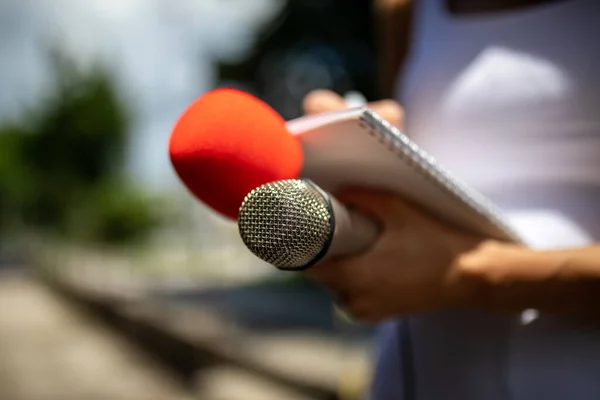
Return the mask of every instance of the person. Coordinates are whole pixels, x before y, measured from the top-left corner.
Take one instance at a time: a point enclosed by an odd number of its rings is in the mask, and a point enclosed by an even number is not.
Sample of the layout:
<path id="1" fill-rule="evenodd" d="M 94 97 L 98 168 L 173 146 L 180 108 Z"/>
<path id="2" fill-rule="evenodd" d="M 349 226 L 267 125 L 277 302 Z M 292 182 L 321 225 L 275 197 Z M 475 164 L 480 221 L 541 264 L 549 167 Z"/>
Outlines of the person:
<path id="1" fill-rule="evenodd" d="M 381 0 L 376 2 L 382 33 L 382 87 L 400 103 L 387 99 L 369 105 L 400 127 L 441 164 L 497 204 L 527 244 L 504 243 L 470 235 L 431 218 L 416 206 L 390 193 L 354 188 L 335 193 L 341 201 L 380 220 L 385 228 L 379 241 L 362 255 L 326 261 L 305 272 L 334 293 L 338 302 L 359 320 L 382 325 L 371 395 L 372 400 L 451 400 L 600 399 L 600 73 L 600 3 L 596 0 L 414 0 Z M 307 114 L 329 111 L 345 107 L 341 96 L 320 89 L 307 95 L 303 104 Z"/>

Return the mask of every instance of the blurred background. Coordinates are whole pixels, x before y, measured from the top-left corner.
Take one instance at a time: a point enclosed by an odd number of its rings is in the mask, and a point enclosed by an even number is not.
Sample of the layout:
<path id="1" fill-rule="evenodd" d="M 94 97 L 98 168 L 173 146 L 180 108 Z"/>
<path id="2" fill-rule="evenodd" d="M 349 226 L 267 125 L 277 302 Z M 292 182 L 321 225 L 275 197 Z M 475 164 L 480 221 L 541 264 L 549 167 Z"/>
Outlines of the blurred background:
<path id="1" fill-rule="evenodd" d="M 1 0 L 0 5 L 0 355 L 0 400 L 97 399 L 364 399 L 371 374 L 373 329 L 352 324 L 337 313 L 326 294 L 298 275 L 279 272 L 251 255 L 241 243 L 235 223 L 222 219 L 191 197 L 176 177 L 168 159 L 167 142 L 177 118 L 194 99 L 217 86 L 237 87 L 260 97 L 289 120 L 301 115 L 301 100 L 311 89 L 326 88 L 342 94 L 358 91 L 369 100 L 377 98 L 371 0 Z"/>

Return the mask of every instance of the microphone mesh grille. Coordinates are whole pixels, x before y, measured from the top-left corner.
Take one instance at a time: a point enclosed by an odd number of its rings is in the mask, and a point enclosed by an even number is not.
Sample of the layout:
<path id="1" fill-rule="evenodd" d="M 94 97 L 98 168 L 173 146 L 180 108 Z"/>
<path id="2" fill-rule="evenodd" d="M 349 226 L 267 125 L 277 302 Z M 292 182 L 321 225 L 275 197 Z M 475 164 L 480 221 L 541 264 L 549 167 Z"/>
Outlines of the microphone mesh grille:
<path id="1" fill-rule="evenodd" d="M 329 239 L 332 227 L 328 201 L 321 192 L 310 184 L 302 180 L 291 179 L 278 181 L 265 184 L 255 189 L 247 195 L 241 206 L 238 219 L 238 225 L 241 238 L 250 251 L 263 260 L 281 269 L 293 270 L 301 268 L 313 260 L 322 250 Z"/>

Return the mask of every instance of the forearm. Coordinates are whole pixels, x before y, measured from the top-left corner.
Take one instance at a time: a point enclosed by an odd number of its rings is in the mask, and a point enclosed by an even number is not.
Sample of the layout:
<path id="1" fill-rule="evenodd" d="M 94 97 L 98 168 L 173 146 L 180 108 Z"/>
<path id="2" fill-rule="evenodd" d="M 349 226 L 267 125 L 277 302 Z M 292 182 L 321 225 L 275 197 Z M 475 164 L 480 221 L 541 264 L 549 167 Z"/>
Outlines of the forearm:
<path id="1" fill-rule="evenodd" d="M 550 251 L 536 251 L 517 246 L 494 243 L 483 245 L 461 257 L 457 264 L 463 278 L 469 282 L 473 297 L 483 307 L 491 311 L 516 312 L 530 308 L 537 309 L 543 313 L 579 318 L 593 319 L 600 322 L 600 244 L 584 248 Z"/>
<path id="2" fill-rule="evenodd" d="M 376 35 L 378 39 L 379 67 L 379 79 L 381 87 L 381 97 L 392 97 L 398 73 L 405 62 L 408 55 L 410 46 L 413 15 L 413 0 L 375 0 Z"/>

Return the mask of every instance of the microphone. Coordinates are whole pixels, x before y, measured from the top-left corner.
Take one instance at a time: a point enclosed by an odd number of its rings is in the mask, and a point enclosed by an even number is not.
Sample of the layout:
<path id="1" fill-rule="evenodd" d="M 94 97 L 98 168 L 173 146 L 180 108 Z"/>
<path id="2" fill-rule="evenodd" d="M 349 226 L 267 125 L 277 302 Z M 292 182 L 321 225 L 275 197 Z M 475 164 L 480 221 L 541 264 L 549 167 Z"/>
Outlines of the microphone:
<path id="1" fill-rule="evenodd" d="M 264 261 L 282 270 L 297 271 L 306 269 L 321 261 L 331 257 L 358 254 L 367 250 L 377 239 L 380 232 L 379 225 L 370 218 L 346 208 L 334 198 L 309 180 L 291 179 L 266 183 L 252 190 L 244 199 L 239 211 L 238 227 L 242 240 L 251 252 Z"/>
<path id="2" fill-rule="evenodd" d="M 284 119 L 268 105 L 250 94 L 235 89 L 222 88 L 211 91 L 199 97 L 186 109 L 175 124 L 169 140 L 169 156 L 176 173 L 187 188 L 196 198 L 227 218 L 237 220 L 239 208 L 245 196 L 252 190 L 261 185 L 269 182 L 300 177 L 304 162 L 301 140 L 289 132 Z"/>

